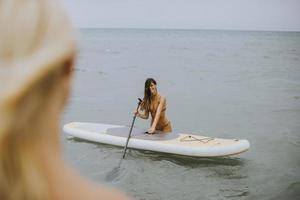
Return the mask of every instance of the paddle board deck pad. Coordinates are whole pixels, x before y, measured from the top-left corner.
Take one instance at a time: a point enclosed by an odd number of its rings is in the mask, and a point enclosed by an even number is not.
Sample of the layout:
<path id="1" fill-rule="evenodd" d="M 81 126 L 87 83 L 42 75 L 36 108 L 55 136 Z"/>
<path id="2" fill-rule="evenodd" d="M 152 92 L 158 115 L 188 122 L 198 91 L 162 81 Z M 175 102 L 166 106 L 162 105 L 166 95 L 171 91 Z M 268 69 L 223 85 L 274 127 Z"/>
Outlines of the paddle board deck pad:
<path id="1" fill-rule="evenodd" d="M 182 133 L 164 133 L 146 134 L 145 130 L 133 128 L 130 139 L 128 144 L 128 148 L 153 151 L 180 155 L 200 157 L 214 157 L 229 156 L 239 154 L 248 150 L 250 146 L 249 142 L 247 140 L 235 139 L 225 139 Z M 124 147 L 130 130 L 130 127 L 118 125 L 77 122 L 73 122 L 68 124 L 64 125 L 63 130 L 68 134 L 74 137 L 90 141 Z"/>

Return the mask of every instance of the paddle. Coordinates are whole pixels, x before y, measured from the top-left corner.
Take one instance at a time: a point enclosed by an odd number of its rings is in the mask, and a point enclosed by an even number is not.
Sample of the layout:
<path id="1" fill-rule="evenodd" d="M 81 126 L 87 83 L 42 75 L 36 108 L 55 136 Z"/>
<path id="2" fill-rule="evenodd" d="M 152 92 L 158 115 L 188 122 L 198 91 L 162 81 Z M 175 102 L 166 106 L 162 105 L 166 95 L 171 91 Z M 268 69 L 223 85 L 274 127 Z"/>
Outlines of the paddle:
<path id="1" fill-rule="evenodd" d="M 132 125 L 131 126 L 128 136 L 125 147 L 124 148 L 124 152 L 122 157 L 124 160 L 126 152 L 128 144 L 131 134 L 133 127 L 136 117 L 137 114 L 136 113 L 133 117 Z M 138 100 L 139 100 L 138 105 L 136 110 L 138 110 L 140 105 L 142 101 L 139 97 Z"/>
<path id="2" fill-rule="evenodd" d="M 114 168 L 106 175 L 105 180 L 110 182 L 114 180 L 119 176 L 120 176 L 121 172 L 121 166 L 122 160 L 125 158 L 125 156 L 128 144 L 131 134 L 134 123 L 136 118 L 136 113 L 133 118 L 132 124 L 130 130 L 126 143 L 126 144 L 124 148 L 124 152 L 122 158 L 124 158 L 122 159 L 121 158 L 117 166 Z M 138 102 L 137 111 L 142 101 L 139 97 L 138 99 L 140 101 Z"/>

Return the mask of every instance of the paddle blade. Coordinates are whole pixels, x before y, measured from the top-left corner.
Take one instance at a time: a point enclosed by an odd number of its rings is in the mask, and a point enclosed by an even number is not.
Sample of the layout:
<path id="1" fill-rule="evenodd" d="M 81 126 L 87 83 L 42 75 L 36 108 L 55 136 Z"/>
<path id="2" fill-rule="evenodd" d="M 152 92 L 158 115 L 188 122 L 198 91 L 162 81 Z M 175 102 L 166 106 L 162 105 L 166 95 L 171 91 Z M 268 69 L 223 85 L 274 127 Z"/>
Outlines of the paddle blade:
<path id="1" fill-rule="evenodd" d="M 117 179 L 117 178 L 120 174 L 120 167 L 114 167 L 116 168 L 112 168 L 114 169 L 108 173 L 105 178 L 105 181 L 110 182 L 111 182 Z"/>
<path id="2" fill-rule="evenodd" d="M 105 181 L 107 182 L 111 182 L 116 181 L 121 178 L 124 170 L 125 169 L 121 168 L 121 164 L 122 160 L 121 159 L 118 165 L 119 166 L 114 167 L 110 172 L 109 171 L 105 177 Z"/>

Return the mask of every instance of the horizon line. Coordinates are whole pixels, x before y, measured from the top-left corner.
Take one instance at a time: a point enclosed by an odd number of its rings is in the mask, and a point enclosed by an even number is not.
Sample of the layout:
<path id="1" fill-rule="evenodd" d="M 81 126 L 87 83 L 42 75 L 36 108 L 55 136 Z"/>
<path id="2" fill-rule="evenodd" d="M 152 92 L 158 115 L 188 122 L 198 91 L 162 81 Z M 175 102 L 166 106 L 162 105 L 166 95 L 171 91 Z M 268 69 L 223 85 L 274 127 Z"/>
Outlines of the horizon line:
<path id="1" fill-rule="evenodd" d="M 145 28 L 127 27 L 73 27 L 76 29 L 107 29 L 114 30 L 112 29 L 118 30 L 122 30 L 120 29 L 127 30 L 169 30 L 188 31 L 228 31 L 247 32 L 283 32 L 296 33 L 300 33 L 300 30 L 265 30 L 257 29 L 259 30 L 251 29 L 214 29 L 196 28 L 162 28 L 156 27 L 158 28 L 150 27 Z"/>

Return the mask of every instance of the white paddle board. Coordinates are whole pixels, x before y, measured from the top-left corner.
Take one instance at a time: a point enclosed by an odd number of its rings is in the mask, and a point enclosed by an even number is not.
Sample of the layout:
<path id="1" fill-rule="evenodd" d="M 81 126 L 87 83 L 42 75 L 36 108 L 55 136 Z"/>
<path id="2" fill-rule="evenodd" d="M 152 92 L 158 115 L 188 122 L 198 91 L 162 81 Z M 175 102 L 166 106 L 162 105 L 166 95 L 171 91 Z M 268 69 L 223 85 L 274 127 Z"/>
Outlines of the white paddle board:
<path id="1" fill-rule="evenodd" d="M 249 141 L 242 139 L 223 139 L 192 134 L 184 133 L 164 133 L 146 134 L 144 130 L 133 128 L 130 139 L 128 144 L 128 148 L 175 154 L 180 155 L 200 157 L 214 157 L 229 156 L 239 154 L 248 150 L 250 146 Z M 90 141 L 124 147 L 129 133 L 130 127 L 120 125 L 116 125 L 95 123 L 74 122 L 64 125 L 63 130 L 68 134 L 74 137 Z"/>

